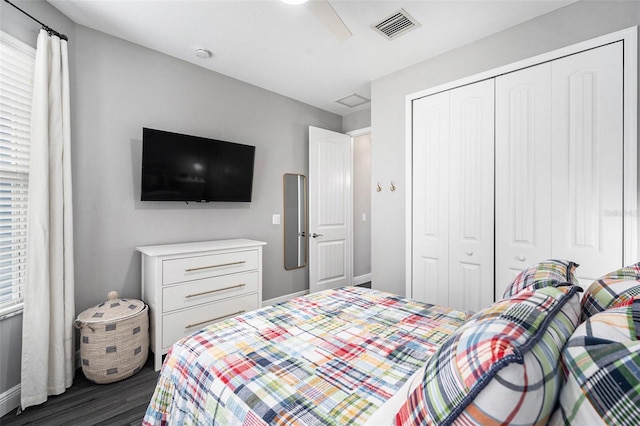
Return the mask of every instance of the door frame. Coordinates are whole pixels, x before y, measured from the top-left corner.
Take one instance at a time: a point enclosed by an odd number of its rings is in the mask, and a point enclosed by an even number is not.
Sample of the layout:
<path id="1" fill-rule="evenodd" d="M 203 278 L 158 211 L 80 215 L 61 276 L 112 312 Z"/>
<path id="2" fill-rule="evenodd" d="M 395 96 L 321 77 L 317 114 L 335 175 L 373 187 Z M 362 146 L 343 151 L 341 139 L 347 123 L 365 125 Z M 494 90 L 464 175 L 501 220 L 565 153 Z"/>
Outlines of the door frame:
<path id="1" fill-rule="evenodd" d="M 357 285 L 372 281 L 371 280 L 371 271 L 367 274 L 362 276 L 363 278 L 356 280 L 357 277 L 354 276 L 355 250 L 355 240 L 354 236 L 355 220 L 353 213 L 353 202 L 354 198 L 353 185 L 351 187 L 350 201 L 351 221 L 352 219 L 350 240 L 351 246 L 351 280 L 350 278 L 351 285 Z M 354 162 L 354 139 L 359 136 L 370 135 L 370 141 L 371 143 L 372 126 L 367 127 L 347 132 L 345 134 L 351 137 L 351 174 L 353 178 Z M 368 218 L 369 224 L 371 224 L 371 217 Z M 371 178 L 371 173 L 369 177 Z"/>
<path id="2" fill-rule="evenodd" d="M 405 180 L 407 188 L 405 211 L 405 278 L 405 293 L 407 297 L 413 297 L 413 240 L 412 236 L 413 222 L 413 142 L 412 138 L 413 118 L 413 101 L 431 95 L 469 84 L 496 77 L 500 75 L 546 62 L 619 41 L 623 41 L 623 85 L 624 89 L 623 138 L 624 142 L 623 211 L 618 213 L 623 215 L 623 234 L 632 236 L 624 240 L 622 265 L 627 265 L 637 262 L 640 233 L 638 203 L 638 195 L 637 98 L 638 83 L 637 78 L 638 42 L 638 27 L 634 26 L 572 45 L 470 76 L 410 94 L 405 97 Z"/>

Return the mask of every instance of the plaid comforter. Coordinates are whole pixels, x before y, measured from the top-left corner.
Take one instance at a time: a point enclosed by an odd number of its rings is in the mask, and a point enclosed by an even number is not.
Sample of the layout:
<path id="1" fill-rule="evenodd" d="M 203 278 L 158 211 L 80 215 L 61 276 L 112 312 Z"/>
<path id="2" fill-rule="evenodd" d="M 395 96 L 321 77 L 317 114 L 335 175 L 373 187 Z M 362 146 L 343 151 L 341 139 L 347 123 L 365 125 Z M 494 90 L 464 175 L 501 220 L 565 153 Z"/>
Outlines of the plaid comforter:
<path id="1" fill-rule="evenodd" d="M 423 365 L 445 339 L 464 322 L 467 316 L 463 312 L 410 300 L 382 292 L 355 287 L 347 287 L 313 294 L 244 314 L 235 318 L 214 324 L 176 343 L 167 355 L 153 396 L 142 424 L 248 424 L 252 425 L 275 424 L 362 424 L 401 387 L 412 374 Z"/>

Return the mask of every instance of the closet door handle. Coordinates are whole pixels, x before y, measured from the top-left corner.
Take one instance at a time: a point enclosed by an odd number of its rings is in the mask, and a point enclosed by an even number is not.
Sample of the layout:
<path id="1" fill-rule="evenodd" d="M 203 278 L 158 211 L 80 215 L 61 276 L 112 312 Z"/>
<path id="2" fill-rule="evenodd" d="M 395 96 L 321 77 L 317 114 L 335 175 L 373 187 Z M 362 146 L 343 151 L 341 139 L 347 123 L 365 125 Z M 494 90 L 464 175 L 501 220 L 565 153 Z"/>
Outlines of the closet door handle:
<path id="1" fill-rule="evenodd" d="M 469 256 L 472 256 L 474 254 L 473 251 L 469 250 L 469 252 L 468 250 L 466 254 Z"/>
<path id="2" fill-rule="evenodd" d="M 526 259 L 526 257 L 522 255 L 518 256 L 517 255 L 517 260 L 522 261 L 520 262 L 524 262 Z"/>

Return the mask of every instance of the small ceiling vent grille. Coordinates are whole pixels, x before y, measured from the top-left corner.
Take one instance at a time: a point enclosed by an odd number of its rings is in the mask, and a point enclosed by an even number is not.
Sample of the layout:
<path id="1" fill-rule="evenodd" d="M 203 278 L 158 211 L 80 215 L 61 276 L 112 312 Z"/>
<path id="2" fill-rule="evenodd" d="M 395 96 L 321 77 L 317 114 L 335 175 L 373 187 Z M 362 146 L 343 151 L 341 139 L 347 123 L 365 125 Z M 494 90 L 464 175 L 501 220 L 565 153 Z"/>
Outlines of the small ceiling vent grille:
<path id="1" fill-rule="evenodd" d="M 354 94 L 347 96 L 336 101 L 336 102 L 348 107 L 351 108 L 368 103 L 371 100 L 355 93 Z"/>
<path id="2" fill-rule="evenodd" d="M 388 39 L 392 40 L 403 34 L 405 34 L 421 25 L 410 15 L 403 9 L 400 10 L 378 23 L 370 26 L 375 30 Z"/>

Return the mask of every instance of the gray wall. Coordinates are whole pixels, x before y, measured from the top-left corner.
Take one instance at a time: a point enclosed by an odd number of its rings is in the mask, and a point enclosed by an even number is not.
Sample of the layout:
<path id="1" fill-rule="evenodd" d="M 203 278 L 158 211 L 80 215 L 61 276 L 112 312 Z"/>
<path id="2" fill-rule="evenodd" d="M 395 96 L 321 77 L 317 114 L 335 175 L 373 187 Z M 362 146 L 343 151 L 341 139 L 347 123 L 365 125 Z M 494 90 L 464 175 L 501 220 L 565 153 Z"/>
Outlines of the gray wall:
<path id="1" fill-rule="evenodd" d="M 263 299 L 267 300 L 308 289 L 307 269 L 286 271 L 283 266 L 283 250 L 282 225 L 271 225 L 272 214 L 283 214 L 282 176 L 286 172 L 308 174 L 308 125 L 342 132 L 342 117 L 81 26 L 75 25 L 46 2 L 38 1 L 19 4 L 39 19 L 69 36 L 72 110 L 72 163 L 74 203 L 74 229 L 76 314 L 106 299 L 107 291 L 114 290 L 127 297 L 140 298 L 140 256 L 134 248 L 141 245 L 242 237 L 267 241 L 264 251 Z M 140 202 L 141 139 L 143 126 L 255 145 L 256 153 L 253 199 L 252 203 L 220 203 L 200 204 Z M 20 382 L 20 358 L 21 315 L 0 322 L 0 395 Z M 4 2 L 0 2 L 1 29 L 34 46 L 39 28 Z"/>
<path id="2" fill-rule="evenodd" d="M 77 71 L 75 78 L 76 94 L 72 101 L 76 111 L 72 134 L 74 138 L 74 223 L 76 258 L 76 307 L 79 312 L 103 300 L 109 290 L 115 290 L 128 297 L 140 297 L 140 256 L 134 247 L 144 245 L 243 237 L 267 241 L 264 251 L 263 299 L 267 300 L 308 289 L 307 269 L 284 271 L 282 225 L 272 225 L 272 215 L 283 211 L 282 177 L 285 172 L 307 174 L 308 125 L 341 131 L 342 117 L 150 50 L 78 25 L 76 29 L 76 48 L 73 57 Z M 143 126 L 248 144 L 257 146 L 252 203 L 218 203 L 140 202 L 141 131 Z"/>
<path id="3" fill-rule="evenodd" d="M 373 183 L 377 180 L 385 182 L 394 180 L 399 190 L 394 193 L 385 190 L 372 198 L 372 284 L 374 288 L 401 294 L 405 294 L 405 216 L 406 212 L 405 157 L 405 101 L 406 95 L 556 49 L 612 32 L 640 24 L 640 1 L 578 1 L 555 11 L 429 60 L 376 80 L 372 82 L 372 157 Z"/>
<path id="4" fill-rule="evenodd" d="M 352 131 L 367 128 L 371 126 L 371 110 L 372 109 L 368 108 L 363 110 L 354 112 L 343 117 L 342 132 L 346 133 Z"/>

